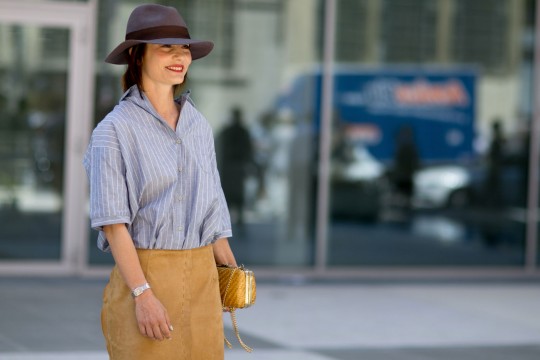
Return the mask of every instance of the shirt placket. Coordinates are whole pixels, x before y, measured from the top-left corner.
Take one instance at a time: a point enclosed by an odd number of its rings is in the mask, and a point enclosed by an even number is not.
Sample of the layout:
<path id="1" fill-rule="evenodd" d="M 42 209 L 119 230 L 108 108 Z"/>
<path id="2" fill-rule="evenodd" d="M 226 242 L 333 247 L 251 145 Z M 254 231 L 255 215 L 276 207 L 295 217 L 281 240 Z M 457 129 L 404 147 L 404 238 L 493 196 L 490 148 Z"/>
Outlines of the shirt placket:
<path id="1" fill-rule="evenodd" d="M 174 212 L 173 225 L 176 236 L 175 236 L 178 240 L 178 244 L 183 245 L 185 240 L 185 227 L 183 219 L 185 215 L 184 212 L 185 193 L 182 179 L 185 175 L 186 168 L 185 167 L 185 160 L 183 155 L 185 154 L 183 147 L 183 141 L 180 136 L 176 135 L 175 143 L 177 164 L 178 180 L 177 180 L 174 192 Z"/>
<path id="2" fill-rule="evenodd" d="M 182 136 L 185 132 L 183 128 L 186 121 L 185 116 L 184 105 L 186 98 L 182 96 L 181 103 L 181 108 L 179 116 L 178 123 L 175 133 L 175 140 L 178 176 L 174 192 L 174 205 L 175 213 L 173 226 L 177 236 L 179 249 L 183 249 L 186 245 L 186 228 L 187 224 L 186 213 L 186 185 L 187 163 L 187 155 L 184 141 Z"/>

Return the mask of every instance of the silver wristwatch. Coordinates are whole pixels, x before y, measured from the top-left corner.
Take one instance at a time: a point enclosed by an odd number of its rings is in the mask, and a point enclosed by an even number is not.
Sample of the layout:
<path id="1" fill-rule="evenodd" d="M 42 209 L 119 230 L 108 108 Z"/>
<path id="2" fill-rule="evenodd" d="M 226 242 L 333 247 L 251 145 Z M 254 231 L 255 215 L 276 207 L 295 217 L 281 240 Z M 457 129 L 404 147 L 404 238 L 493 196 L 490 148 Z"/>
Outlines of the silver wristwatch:
<path id="1" fill-rule="evenodd" d="M 151 288 L 149 284 L 147 283 L 146 283 L 141 286 L 137 287 L 136 288 L 132 290 L 131 294 L 133 298 L 135 298 L 139 296 L 145 291 Z"/>

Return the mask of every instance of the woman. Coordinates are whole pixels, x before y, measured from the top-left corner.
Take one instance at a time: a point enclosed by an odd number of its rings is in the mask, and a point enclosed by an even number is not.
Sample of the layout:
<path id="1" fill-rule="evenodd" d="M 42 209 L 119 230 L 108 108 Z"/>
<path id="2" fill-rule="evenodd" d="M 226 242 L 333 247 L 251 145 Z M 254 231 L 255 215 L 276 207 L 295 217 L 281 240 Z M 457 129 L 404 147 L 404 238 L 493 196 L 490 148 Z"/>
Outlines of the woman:
<path id="1" fill-rule="evenodd" d="M 86 154 L 84 164 L 90 180 L 90 214 L 92 227 L 99 230 L 98 247 L 104 251 L 111 251 L 116 263 L 104 292 L 102 315 L 102 326 L 110 359 L 223 359 L 223 338 L 222 315 L 216 264 L 237 265 L 227 239 L 232 235 L 229 215 L 217 171 L 213 138 L 209 124 L 195 108 L 187 93 L 175 100 L 175 91 L 184 82 L 191 61 L 207 55 L 213 48 L 212 42 L 192 40 L 184 21 L 175 8 L 148 4 L 139 6 L 132 12 L 127 25 L 126 38 L 104 61 L 128 66 L 123 78 L 124 94 L 119 103 L 96 127 Z"/>

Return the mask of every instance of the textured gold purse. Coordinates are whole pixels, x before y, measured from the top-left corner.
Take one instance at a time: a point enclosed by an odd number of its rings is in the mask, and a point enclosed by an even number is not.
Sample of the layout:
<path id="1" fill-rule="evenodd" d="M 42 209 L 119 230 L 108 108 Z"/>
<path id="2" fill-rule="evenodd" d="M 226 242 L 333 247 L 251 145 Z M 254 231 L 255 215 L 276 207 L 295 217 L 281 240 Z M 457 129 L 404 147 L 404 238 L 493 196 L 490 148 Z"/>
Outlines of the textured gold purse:
<path id="1" fill-rule="evenodd" d="M 219 280 L 220 293 L 223 309 L 230 312 L 234 330 L 237 338 L 240 344 L 246 351 L 251 352 L 251 348 L 244 344 L 240 337 L 236 319 L 235 310 L 246 308 L 254 304 L 256 299 L 256 284 L 253 272 L 247 269 L 242 266 L 238 267 L 234 267 L 226 265 L 217 265 Z M 225 337 L 225 341 L 228 347 L 232 348 L 231 344 Z"/>

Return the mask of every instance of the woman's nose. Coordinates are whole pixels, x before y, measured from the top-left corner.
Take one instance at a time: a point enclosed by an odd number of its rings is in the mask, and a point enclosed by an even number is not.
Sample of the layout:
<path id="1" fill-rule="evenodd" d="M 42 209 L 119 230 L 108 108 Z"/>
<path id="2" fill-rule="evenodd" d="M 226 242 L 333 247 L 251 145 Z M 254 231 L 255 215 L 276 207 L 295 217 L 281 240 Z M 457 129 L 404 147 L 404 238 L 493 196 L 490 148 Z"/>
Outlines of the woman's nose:
<path id="1" fill-rule="evenodd" d="M 178 45 L 174 45 L 173 47 L 173 51 L 172 51 L 175 56 L 177 56 L 181 55 L 182 51 L 182 48 Z"/>

